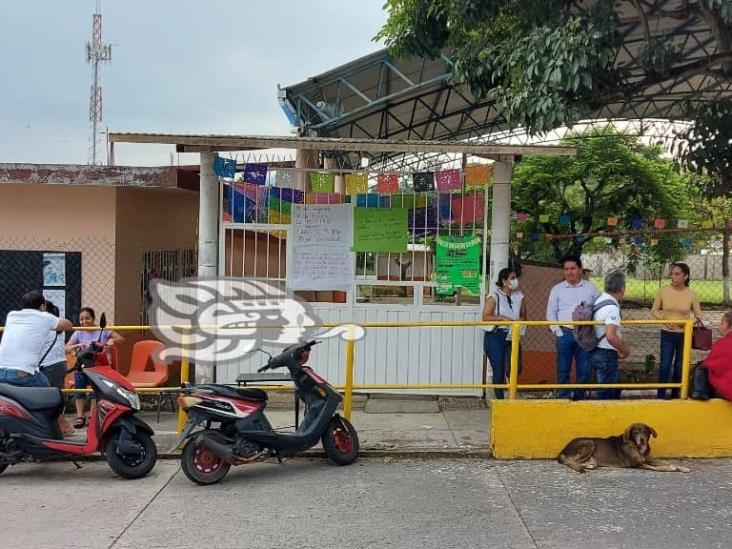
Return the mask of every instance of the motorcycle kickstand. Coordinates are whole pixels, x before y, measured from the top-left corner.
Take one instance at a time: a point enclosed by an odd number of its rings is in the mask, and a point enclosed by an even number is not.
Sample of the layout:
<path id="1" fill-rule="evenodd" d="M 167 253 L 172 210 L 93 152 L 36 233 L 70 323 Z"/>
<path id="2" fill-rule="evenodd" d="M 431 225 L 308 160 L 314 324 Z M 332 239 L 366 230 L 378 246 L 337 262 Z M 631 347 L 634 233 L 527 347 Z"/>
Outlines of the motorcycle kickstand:
<path id="1" fill-rule="evenodd" d="M 279 451 L 278 450 L 274 450 L 273 452 L 273 456 L 277 459 L 278 463 L 281 464 L 283 463 L 283 460 Z"/>
<path id="2" fill-rule="evenodd" d="M 72 463 L 76 466 L 77 470 L 81 469 L 82 467 L 76 460 L 72 459 L 71 458 Z"/>

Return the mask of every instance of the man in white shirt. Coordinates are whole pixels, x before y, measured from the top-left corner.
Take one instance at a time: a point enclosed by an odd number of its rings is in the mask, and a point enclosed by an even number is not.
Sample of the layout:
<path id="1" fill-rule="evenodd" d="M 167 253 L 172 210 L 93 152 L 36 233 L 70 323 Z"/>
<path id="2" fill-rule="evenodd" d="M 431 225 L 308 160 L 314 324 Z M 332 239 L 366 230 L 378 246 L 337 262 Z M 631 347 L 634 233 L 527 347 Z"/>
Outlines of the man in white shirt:
<path id="1" fill-rule="evenodd" d="M 592 304 L 599 294 L 597 288 L 589 281 L 582 278 L 582 265 L 580 257 L 575 255 L 566 255 L 561 261 L 563 268 L 565 280 L 554 286 L 551 291 L 548 299 L 546 317 L 550 321 L 571 321 L 575 308 L 583 302 L 587 304 Z M 568 384 L 570 380 L 571 369 L 573 360 L 576 366 L 576 383 L 590 383 L 590 377 L 589 354 L 576 343 L 572 326 L 558 324 L 549 327 L 555 336 L 556 352 L 556 376 L 558 384 Z M 582 389 L 575 390 L 573 396 L 571 390 L 565 389 L 557 391 L 558 398 L 572 398 L 577 401 L 586 398 L 586 391 Z"/>
<path id="2" fill-rule="evenodd" d="M 594 320 L 603 322 L 604 326 L 594 326 L 595 334 L 599 341 L 598 345 L 590 354 L 590 363 L 592 370 L 596 373 L 597 383 L 618 383 L 619 359 L 625 359 L 629 354 L 629 350 L 622 338 L 620 302 L 625 292 L 625 276 L 620 272 L 614 271 L 605 276 L 604 287 L 605 292 L 595 301 Z M 597 399 L 618 399 L 621 391 L 612 389 L 602 389 L 597 391 Z"/>
<path id="3" fill-rule="evenodd" d="M 23 387 L 50 387 L 48 380 L 39 370 L 42 354 L 46 348 L 49 335 L 51 331 L 70 331 L 73 327 L 70 321 L 58 318 L 45 311 L 46 301 L 41 291 L 34 290 L 22 296 L 22 309 L 8 313 L 0 345 L 0 382 Z"/>

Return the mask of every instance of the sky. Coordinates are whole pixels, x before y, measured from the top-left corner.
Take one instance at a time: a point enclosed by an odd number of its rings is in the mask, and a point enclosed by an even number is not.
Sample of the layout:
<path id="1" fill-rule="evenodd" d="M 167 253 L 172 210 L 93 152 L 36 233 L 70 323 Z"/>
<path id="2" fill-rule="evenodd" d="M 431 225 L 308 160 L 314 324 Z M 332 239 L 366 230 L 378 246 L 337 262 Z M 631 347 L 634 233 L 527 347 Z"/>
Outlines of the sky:
<path id="1" fill-rule="evenodd" d="M 382 0 L 127 0 L 102 0 L 102 41 L 112 45 L 112 61 L 102 65 L 104 127 L 114 132 L 288 135 L 290 127 L 277 102 L 277 85 L 292 85 L 381 48 L 371 40 L 386 20 Z M 86 42 L 90 40 L 95 0 L 4 0 L 0 28 L 0 64 L 4 74 L 0 81 L 0 162 L 82 164 L 87 162 L 89 137 L 88 120 L 91 68 L 86 61 Z M 173 146 L 119 144 L 115 146 L 115 163 L 127 165 L 170 165 Z M 197 155 L 173 155 L 173 163 L 196 163 Z"/>

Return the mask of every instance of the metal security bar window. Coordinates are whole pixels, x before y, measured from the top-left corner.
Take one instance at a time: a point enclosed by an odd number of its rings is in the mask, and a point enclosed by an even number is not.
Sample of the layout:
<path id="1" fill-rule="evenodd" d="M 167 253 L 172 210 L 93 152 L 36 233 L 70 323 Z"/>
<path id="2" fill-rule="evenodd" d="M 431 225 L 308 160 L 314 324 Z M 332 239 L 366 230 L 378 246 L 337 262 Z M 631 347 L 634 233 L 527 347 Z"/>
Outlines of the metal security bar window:
<path id="1" fill-rule="evenodd" d="M 487 215 L 488 207 L 487 186 L 468 188 L 460 165 L 442 166 L 439 172 L 381 173 L 367 171 L 276 168 L 271 170 L 262 164 L 259 171 L 267 174 L 256 183 L 245 182 L 246 173 L 221 182 L 222 219 L 221 250 L 225 275 L 263 278 L 284 286 L 286 278 L 287 237 L 293 204 L 331 204 L 352 203 L 355 208 L 399 208 L 407 210 L 408 243 L 404 252 L 359 252 L 355 254 L 354 302 L 418 305 L 480 305 L 483 275 L 486 269 Z M 437 248 L 454 242 L 472 242 L 476 249 L 477 261 L 472 273 L 472 286 L 451 288 L 439 283 Z M 298 292 L 311 301 L 346 302 L 343 292 Z M 448 176 L 452 179 L 440 190 L 434 179 Z M 420 182 L 419 175 L 431 176 L 431 181 Z M 297 186 L 311 188 L 307 191 L 298 190 Z"/>

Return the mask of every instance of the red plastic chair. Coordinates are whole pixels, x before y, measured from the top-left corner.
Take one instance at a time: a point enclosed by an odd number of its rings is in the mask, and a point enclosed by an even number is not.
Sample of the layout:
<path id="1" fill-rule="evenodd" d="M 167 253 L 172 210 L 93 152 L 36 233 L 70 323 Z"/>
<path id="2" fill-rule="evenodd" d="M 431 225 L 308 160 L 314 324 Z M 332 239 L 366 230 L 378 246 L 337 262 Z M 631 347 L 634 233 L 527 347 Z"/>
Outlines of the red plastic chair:
<path id="1" fill-rule="evenodd" d="M 126 377 L 131 384 L 136 388 L 152 388 L 163 387 L 167 381 L 169 376 L 169 369 L 168 364 L 156 360 L 159 353 L 164 347 L 163 343 L 153 340 L 145 340 L 135 343 L 132 350 L 132 354 L 129 372 Z M 161 407 L 164 393 L 160 392 L 158 400 L 157 413 L 157 420 L 159 421 Z M 168 393 L 172 408 L 175 408 L 172 395 Z M 147 369 L 148 363 L 152 363 L 152 370 Z"/>

